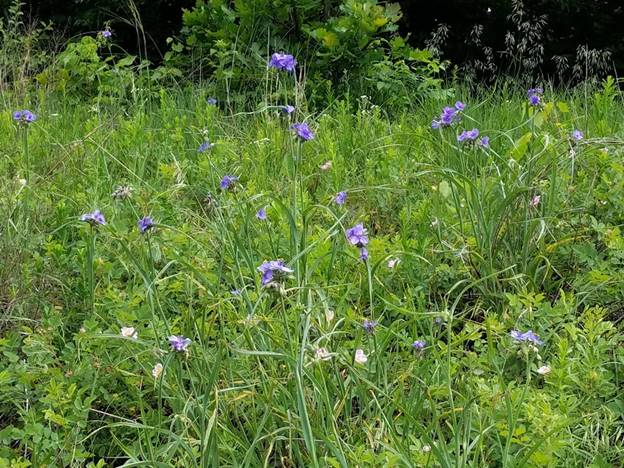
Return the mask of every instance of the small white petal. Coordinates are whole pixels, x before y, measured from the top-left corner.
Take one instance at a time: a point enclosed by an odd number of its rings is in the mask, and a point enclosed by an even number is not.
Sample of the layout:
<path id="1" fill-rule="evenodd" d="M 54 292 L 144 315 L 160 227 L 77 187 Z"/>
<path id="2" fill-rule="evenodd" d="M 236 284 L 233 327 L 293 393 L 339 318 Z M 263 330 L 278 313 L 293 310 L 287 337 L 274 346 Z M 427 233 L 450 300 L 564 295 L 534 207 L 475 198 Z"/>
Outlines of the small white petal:
<path id="1" fill-rule="evenodd" d="M 537 373 L 541 375 L 546 375 L 550 373 L 551 372 L 551 368 L 548 366 L 541 366 L 541 367 L 537 369 Z"/>
<path id="2" fill-rule="evenodd" d="M 362 349 L 358 349 L 355 351 L 355 355 L 354 359 L 356 363 L 360 364 L 364 364 L 366 363 L 368 359 L 366 355 Z"/>
<path id="3" fill-rule="evenodd" d="M 152 370 L 152 376 L 157 379 L 158 378 L 160 377 L 163 371 L 163 366 L 161 363 L 157 363 Z"/>
<path id="4" fill-rule="evenodd" d="M 135 341 L 138 337 L 138 334 L 134 327 L 122 327 L 121 330 L 121 334 L 123 337 L 135 339 Z"/>

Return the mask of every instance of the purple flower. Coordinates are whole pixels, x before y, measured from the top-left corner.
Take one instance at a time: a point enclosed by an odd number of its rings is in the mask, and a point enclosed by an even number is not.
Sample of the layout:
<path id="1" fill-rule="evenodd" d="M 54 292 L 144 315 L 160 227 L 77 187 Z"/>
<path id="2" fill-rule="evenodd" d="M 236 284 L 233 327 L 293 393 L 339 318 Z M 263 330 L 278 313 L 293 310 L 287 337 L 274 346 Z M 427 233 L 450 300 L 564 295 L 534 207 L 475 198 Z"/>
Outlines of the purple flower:
<path id="1" fill-rule="evenodd" d="M 80 221 L 86 222 L 94 226 L 101 225 L 105 225 L 106 223 L 105 219 L 102 213 L 98 210 L 94 210 L 92 213 L 88 213 L 84 214 L 80 217 Z"/>
<path id="2" fill-rule="evenodd" d="M 572 134 L 571 135 L 574 141 L 581 141 L 584 137 L 584 135 L 580 130 L 576 129 L 572 132 Z"/>
<path id="3" fill-rule="evenodd" d="M 442 112 L 440 118 L 441 125 L 448 126 L 450 125 L 455 121 L 457 113 L 457 110 L 451 107 L 445 107 Z"/>
<path id="4" fill-rule="evenodd" d="M 188 347 L 192 341 L 188 338 L 181 335 L 180 336 L 172 335 L 168 339 L 172 349 L 177 352 L 181 352 L 186 351 Z"/>
<path id="5" fill-rule="evenodd" d="M 368 251 L 365 247 L 361 247 L 360 250 L 360 252 L 359 259 L 364 262 L 368 260 L 369 256 L 369 252 Z"/>
<path id="6" fill-rule="evenodd" d="M 155 227 L 156 225 L 151 217 L 147 216 L 137 221 L 139 230 L 142 234 Z"/>
<path id="7" fill-rule="evenodd" d="M 294 271 L 286 266 L 284 260 L 274 260 L 272 261 L 267 261 L 258 267 L 258 271 L 262 273 L 261 282 L 262 286 L 265 286 L 273 282 L 278 282 L 284 277 L 293 272 Z"/>
<path id="8" fill-rule="evenodd" d="M 241 290 L 239 289 L 235 289 L 231 291 L 231 294 L 234 296 L 240 296 L 241 294 Z"/>
<path id="9" fill-rule="evenodd" d="M 371 321 L 367 319 L 365 319 L 362 325 L 363 328 L 366 332 L 371 334 L 374 333 L 376 326 L 377 328 L 378 322 L 376 321 Z"/>
<path id="10" fill-rule="evenodd" d="M 457 141 L 460 142 L 472 142 L 476 140 L 476 139 L 479 135 L 479 130 L 475 128 L 471 130 L 468 130 L 470 131 L 464 130 L 459 136 L 458 134 Z"/>
<path id="11" fill-rule="evenodd" d="M 220 183 L 220 187 L 222 190 L 226 190 L 231 188 L 238 180 L 238 177 L 235 176 L 225 175 L 221 181 Z"/>
<path id="12" fill-rule="evenodd" d="M 215 145 L 207 141 L 205 142 L 204 142 L 198 147 L 197 151 L 198 153 L 202 153 L 212 148 Z"/>
<path id="13" fill-rule="evenodd" d="M 461 102 L 457 100 L 455 107 L 451 107 L 447 106 L 443 108 L 439 118 L 432 121 L 431 126 L 433 129 L 437 129 L 450 126 L 454 123 L 458 122 L 462 118 L 460 113 L 466 106 Z"/>
<path id="14" fill-rule="evenodd" d="M 266 207 L 262 207 L 264 208 L 261 208 L 257 211 L 256 216 L 257 219 L 263 221 L 267 220 L 267 218 Z"/>
<path id="15" fill-rule="evenodd" d="M 211 97 L 207 99 L 207 104 L 210 105 L 215 106 L 218 102 L 217 98 Z"/>
<path id="16" fill-rule="evenodd" d="M 347 193 L 348 192 L 342 191 L 337 193 L 334 199 L 335 203 L 340 206 L 344 205 L 346 201 Z"/>
<path id="17" fill-rule="evenodd" d="M 528 330 L 528 331 L 523 333 L 518 330 L 512 330 L 509 335 L 515 340 L 521 342 L 532 342 L 533 344 L 540 345 L 544 343 L 539 338 L 532 330 Z"/>
<path id="18" fill-rule="evenodd" d="M 105 30 L 101 31 L 101 34 L 104 39 L 108 39 L 112 37 L 112 33 L 110 29 L 107 27 Z"/>
<path id="19" fill-rule="evenodd" d="M 425 348 L 426 346 L 426 342 L 421 340 L 417 340 L 412 343 L 412 347 L 417 350 L 421 350 Z"/>
<path id="20" fill-rule="evenodd" d="M 541 96 L 543 93 L 543 88 L 539 87 L 535 87 L 537 88 L 532 88 L 527 90 L 527 95 L 529 99 L 529 104 L 532 106 L 537 106 L 541 105 Z"/>
<path id="21" fill-rule="evenodd" d="M 27 124 L 31 123 L 37 120 L 37 116 L 30 111 L 28 110 L 19 110 L 14 112 L 13 113 L 13 118 L 16 122 L 20 123 Z"/>
<path id="22" fill-rule="evenodd" d="M 268 64 L 269 67 L 290 72 L 294 72 L 297 62 L 293 56 L 288 54 L 274 53 L 271 58 Z"/>
<path id="23" fill-rule="evenodd" d="M 306 123 L 295 123 L 291 125 L 291 129 L 295 130 L 298 137 L 305 141 L 308 141 L 313 139 L 315 135 L 314 134 Z"/>
<path id="24" fill-rule="evenodd" d="M 539 195 L 534 195 L 529 203 L 529 207 L 534 208 L 538 206 L 541 200 L 541 196 Z"/>
<path id="25" fill-rule="evenodd" d="M 292 114 L 295 110 L 295 107 L 291 105 L 285 105 L 280 108 L 282 112 L 288 115 Z"/>
<path id="26" fill-rule="evenodd" d="M 489 148 L 489 137 L 487 136 L 483 136 L 478 142 L 477 144 L 482 147 L 485 148 Z"/>
<path id="27" fill-rule="evenodd" d="M 346 235 L 347 239 L 350 244 L 360 248 L 366 246 L 369 241 L 366 228 L 364 228 L 362 222 L 353 227 L 346 230 Z"/>

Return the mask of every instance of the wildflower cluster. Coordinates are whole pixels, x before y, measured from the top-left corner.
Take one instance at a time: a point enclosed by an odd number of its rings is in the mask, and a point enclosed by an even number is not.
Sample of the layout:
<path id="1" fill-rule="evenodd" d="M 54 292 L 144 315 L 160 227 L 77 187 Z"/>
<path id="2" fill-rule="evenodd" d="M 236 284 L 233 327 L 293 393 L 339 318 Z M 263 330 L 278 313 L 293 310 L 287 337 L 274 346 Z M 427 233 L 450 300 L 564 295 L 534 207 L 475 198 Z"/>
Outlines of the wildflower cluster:
<path id="1" fill-rule="evenodd" d="M 347 239 L 350 244 L 360 249 L 360 259 L 365 262 L 368 258 L 368 251 L 366 247 L 369 242 L 367 229 L 362 225 L 364 224 L 360 223 L 351 228 L 347 229 L 346 234 Z"/>
<path id="2" fill-rule="evenodd" d="M 279 53 L 274 53 L 271 58 L 268 65 L 272 68 L 289 72 L 294 72 L 297 62 L 292 55 Z"/>
<path id="3" fill-rule="evenodd" d="M 537 88 L 532 88 L 528 89 L 527 93 L 529 102 L 530 105 L 535 107 L 543 105 L 542 104 L 542 102 L 541 97 L 543 93 L 543 88 L 539 87 L 535 87 Z"/>
<path id="4" fill-rule="evenodd" d="M 279 283 L 295 270 L 288 268 L 283 260 L 274 260 L 272 261 L 267 261 L 258 267 L 258 271 L 262 274 L 261 281 L 262 286 L 267 286 L 273 283 Z"/>
<path id="5" fill-rule="evenodd" d="M 439 129 L 444 127 L 448 127 L 455 123 L 459 122 L 461 119 L 461 113 L 465 108 L 464 102 L 457 101 L 453 107 L 444 107 L 441 113 L 439 118 L 432 121 L 431 126 L 434 129 Z"/>
<path id="6" fill-rule="evenodd" d="M 86 222 L 95 227 L 99 225 L 106 225 L 106 221 L 104 215 L 98 210 L 94 210 L 93 212 L 84 214 L 80 217 L 80 221 Z"/>
<path id="7" fill-rule="evenodd" d="M 37 116 L 29 110 L 20 110 L 13 112 L 13 120 L 21 124 L 29 124 L 37 120 Z"/>
<path id="8" fill-rule="evenodd" d="M 307 123 L 295 123 L 291 125 L 291 129 L 294 130 L 295 134 L 303 141 L 308 141 L 314 139 L 315 135 L 310 128 Z"/>

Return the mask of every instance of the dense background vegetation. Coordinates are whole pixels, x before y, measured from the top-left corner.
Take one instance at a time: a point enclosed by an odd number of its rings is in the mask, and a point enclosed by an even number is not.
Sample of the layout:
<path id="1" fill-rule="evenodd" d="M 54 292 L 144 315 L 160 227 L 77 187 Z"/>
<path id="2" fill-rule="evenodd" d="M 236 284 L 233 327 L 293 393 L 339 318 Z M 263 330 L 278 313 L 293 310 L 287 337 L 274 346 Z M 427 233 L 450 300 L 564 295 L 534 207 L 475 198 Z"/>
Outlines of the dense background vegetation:
<path id="1" fill-rule="evenodd" d="M 343 1 L 278 0 L 262 1 L 213 2 L 204 0 L 135 0 L 131 3 L 127 0 L 70 0 L 61 2 L 50 0 L 33 0 L 28 2 L 27 11 L 33 17 L 45 21 L 53 21 L 56 27 L 67 37 L 73 37 L 89 31 L 96 31 L 109 20 L 118 34 L 118 43 L 131 53 L 138 54 L 144 44 L 137 38 L 135 27 L 140 23 L 147 37 L 147 57 L 158 64 L 168 49 L 167 38 L 178 36 L 183 24 L 182 9 L 191 10 L 205 4 L 225 5 L 233 9 L 245 9 L 254 4 L 262 10 L 264 4 L 276 9 L 284 8 L 303 11 L 305 16 L 308 9 L 329 18 Z M 443 2 L 399 1 L 404 16 L 399 23 L 403 35 L 409 36 L 411 45 L 422 48 L 441 24 L 448 27 L 448 37 L 444 44 L 445 57 L 455 64 L 461 65 L 483 56 L 484 47 L 492 48 L 494 63 L 504 68 L 507 61 L 499 52 L 506 50 L 505 35 L 511 28 L 510 16 L 514 10 L 514 0 L 450 0 Z M 546 59 L 540 69 L 552 77 L 558 77 L 557 62 L 551 57 L 564 57 L 571 66 L 576 60 L 579 46 L 612 52 L 609 65 L 613 64 L 620 74 L 624 69 L 624 46 L 617 33 L 624 20 L 624 6 L 620 0 L 533 0 L 523 5 L 527 18 L 537 22 L 541 17 L 546 20 L 541 41 Z M 476 25 L 484 27 L 480 45 L 466 44 Z M 8 8 L 11 0 L 0 0 L 0 8 Z"/>

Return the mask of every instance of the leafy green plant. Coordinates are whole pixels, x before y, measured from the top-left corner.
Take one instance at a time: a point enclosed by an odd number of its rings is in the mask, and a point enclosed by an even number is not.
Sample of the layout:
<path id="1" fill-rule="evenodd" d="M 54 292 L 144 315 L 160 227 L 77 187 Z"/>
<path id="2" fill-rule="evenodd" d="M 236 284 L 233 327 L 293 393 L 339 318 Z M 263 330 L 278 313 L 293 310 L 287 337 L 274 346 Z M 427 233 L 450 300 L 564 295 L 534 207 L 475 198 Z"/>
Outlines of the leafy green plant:
<path id="1" fill-rule="evenodd" d="M 0 18 L 0 91 L 9 89 L 21 96 L 27 91 L 32 77 L 48 63 L 51 51 L 49 46 L 52 33 L 52 27 L 50 23 L 37 24 L 36 22 L 30 22 L 25 16 L 24 8 L 25 4 L 20 0 L 12 0 L 6 12 L 6 16 Z"/>
<path id="2" fill-rule="evenodd" d="M 427 51 L 412 48 L 397 33 L 401 13 L 399 5 L 382 3 L 375 0 L 352 0 L 327 2 L 319 0 L 285 0 L 239 1 L 232 5 L 221 0 L 199 0 L 193 10 L 185 11 L 180 40 L 172 41 L 166 60 L 169 67 L 186 69 L 203 79 L 215 79 L 220 91 L 231 99 L 243 90 L 254 91 L 267 79 L 262 71 L 269 55 L 277 50 L 295 54 L 299 63 L 299 74 L 305 73 L 311 101 L 321 103 L 349 93 L 373 96 L 376 100 L 396 104 L 405 104 L 429 92 L 441 90 L 439 75 L 445 66 Z"/>
<path id="3" fill-rule="evenodd" d="M 55 61 L 37 76 L 37 80 L 40 85 L 57 92 L 62 93 L 65 98 L 74 99 L 78 98 L 82 99 L 95 97 L 106 102 L 113 102 L 120 98 L 128 97 L 135 90 L 137 77 L 135 73 L 139 68 L 133 65 L 136 60 L 135 56 L 128 56 L 118 59 L 110 54 L 104 58 L 100 52 L 101 48 L 107 45 L 107 40 L 99 35 L 95 38 L 90 36 L 84 36 L 77 42 L 70 42 L 64 50 L 55 57 Z"/>

